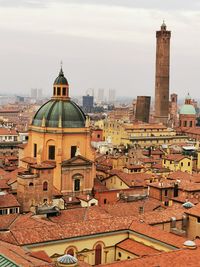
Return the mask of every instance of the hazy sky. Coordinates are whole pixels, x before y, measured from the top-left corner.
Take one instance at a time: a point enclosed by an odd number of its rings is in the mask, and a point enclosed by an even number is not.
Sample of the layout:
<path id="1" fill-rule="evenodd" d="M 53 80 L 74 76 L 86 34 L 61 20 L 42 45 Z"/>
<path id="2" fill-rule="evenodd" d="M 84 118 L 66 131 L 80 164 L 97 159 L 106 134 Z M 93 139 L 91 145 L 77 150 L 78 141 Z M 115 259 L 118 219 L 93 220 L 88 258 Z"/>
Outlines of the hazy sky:
<path id="1" fill-rule="evenodd" d="M 31 88 L 42 88 L 46 94 L 51 94 L 53 82 L 59 71 L 60 63 L 62 59 L 64 72 L 69 82 L 71 95 L 84 94 L 88 88 L 95 88 L 116 89 L 118 95 L 134 97 L 138 95 L 154 95 L 155 57 L 155 31 L 159 29 L 163 19 L 167 22 L 167 28 L 172 31 L 171 46 L 171 63 L 170 92 L 176 92 L 183 97 L 189 91 L 192 97 L 199 97 L 200 69 L 200 0 L 169 0 L 165 1 L 157 0 L 0 0 L 0 93 L 7 92 L 25 93 L 29 94 Z"/>

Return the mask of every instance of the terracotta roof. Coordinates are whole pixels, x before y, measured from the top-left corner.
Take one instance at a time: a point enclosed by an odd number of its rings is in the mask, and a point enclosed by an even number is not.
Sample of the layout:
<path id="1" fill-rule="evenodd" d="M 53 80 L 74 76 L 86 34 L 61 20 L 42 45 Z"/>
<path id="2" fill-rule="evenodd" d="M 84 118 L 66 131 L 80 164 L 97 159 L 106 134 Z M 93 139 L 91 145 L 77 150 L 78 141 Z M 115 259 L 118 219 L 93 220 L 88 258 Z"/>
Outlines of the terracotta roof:
<path id="1" fill-rule="evenodd" d="M 116 247 L 117 247 L 124 250 L 134 254 L 141 257 L 147 255 L 151 255 L 159 252 L 159 250 L 157 250 L 149 246 L 143 244 L 131 239 L 127 239 L 117 244 Z"/>
<path id="2" fill-rule="evenodd" d="M 185 213 L 189 214 L 190 215 L 197 216 L 195 217 L 200 217 L 200 203 L 195 206 L 185 211 Z"/>
<path id="3" fill-rule="evenodd" d="M 178 248 L 182 248 L 185 238 L 181 237 L 171 233 L 161 230 L 156 227 L 151 226 L 141 222 L 135 221 L 133 221 L 130 226 L 129 229 L 135 232 L 137 232 L 145 236 L 150 237 L 157 240 L 170 245 L 174 246 Z"/>
<path id="4" fill-rule="evenodd" d="M 103 184 L 102 183 L 98 178 L 95 178 L 94 181 L 94 190 L 96 191 L 100 191 L 98 190 L 103 191 L 107 191 L 108 190 L 106 186 Z"/>
<path id="5" fill-rule="evenodd" d="M 5 189 L 9 189 L 10 188 L 7 183 L 9 181 L 6 179 L 0 179 L 0 188 L 1 190 Z"/>
<path id="6" fill-rule="evenodd" d="M 200 135 L 200 127 L 195 127 L 197 128 L 189 128 L 186 130 L 185 131 L 186 133 L 197 134 L 195 135 Z"/>
<path id="7" fill-rule="evenodd" d="M 133 218 L 129 217 L 124 218 L 120 218 L 98 219 L 90 222 L 86 221 L 81 222 L 49 225 L 47 227 L 43 225 L 39 227 L 31 227 L 29 228 L 24 226 L 20 228 L 13 229 L 9 232 L 13 235 L 12 236 L 8 236 L 9 233 L 0 233 L 0 239 L 5 238 L 8 240 L 11 239 L 10 243 L 13 242 L 13 236 L 14 238 L 14 242 L 19 245 L 31 244 L 45 242 L 65 239 L 67 238 L 85 236 L 101 233 L 111 232 L 120 230 L 124 230 L 128 229 L 133 219 Z"/>
<path id="8" fill-rule="evenodd" d="M 185 158 L 188 158 L 189 160 L 189 157 L 181 154 L 171 154 L 166 156 L 165 156 L 162 158 L 167 160 L 174 161 L 180 161 Z"/>
<path id="9" fill-rule="evenodd" d="M 23 162 L 25 162 L 29 164 L 36 164 L 37 162 L 35 158 L 31 157 L 25 157 L 20 160 Z"/>
<path id="10" fill-rule="evenodd" d="M 2 176 L 2 177 L 6 174 L 8 173 L 4 170 L 5 169 L 0 168 L 0 176 Z"/>
<path id="11" fill-rule="evenodd" d="M 151 187 L 162 188 L 173 188 L 174 186 L 174 181 L 166 180 L 161 180 L 163 181 L 150 183 L 147 185 Z"/>
<path id="12" fill-rule="evenodd" d="M 10 185 L 15 182 L 16 182 L 17 178 L 17 176 L 18 172 L 26 170 L 25 168 L 21 167 L 18 168 L 11 172 L 7 172 L 3 177 L 8 180 L 8 185 Z"/>
<path id="13" fill-rule="evenodd" d="M 145 184 L 145 180 L 149 180 L 152 176 L 152 174 L 142 173 L 133 173 L 129 174 L 119 170 L 113 170 L 109 173 L 112 175 L 110 177 L 103 179 L 105 180 L 110 178 L 111 177 L 116 175 L 119 178 L 126 184 L 130 187 L 133 186 L 144 186 Z"/>
<path id="14" fill-rule="evenodd" d="M 189 249 L 185 249 L 168 252 L 159 253 L 154 255 L 146 256 L 145 256 L 141 258 L 122 261 L 115 262 L 113 263 L 100 265 L 105 267 L 107 267 L 105 266 L 112 267 L 134 267 L 132 266 L 139 267 L 168 267 L 172 265 L 174 266 L 172 267 L 200 267 L 200 248 L 198 248 L 193 250 Z"/>
<path id="15" fill-rule="evenodd" d="M 27 143 L 23 143 L 25 144 L 20 144 L 16 146 L 20 148 L 20 149 L 24 149 L 27 145 Z"/>
<path id="16" fill-rule="evenodd" d="M 125 168 L 130 169 L 141 169 L 145 167 L 142 165 L 130 164 L 123 167 L 125 170 Z"/>
<path id="17" fill-rule="evenodd" d="M 137 123 L 139 124 L 135 124 L 129 125 L 131 124 L 125 124 L 125 128 L 128 129 L 167 129 L 167 127 L 163 125 L 155 124 L 143 124 Z"/>
<path id="18" fill-rule="evenodd" d="M 4 195 L 0 195 L 0 208 L 7 208 L 16 207 L 20 207 L 20 205 L 17 200 L 14 196 L 15 195 L 10 194 L 6 194 Z"/>
<path id="19" fill-rule="evenodd" d="M 110 218 L 112 217 L 108 212 L 101 207 L 97 206 L 91 206 L 93 207 L 83 208 L 82 207 L 70 210 L 65 210 L 61 211 L 60 215 L 56 217 L 52 217 L 49 219 L 53 222 L 55 222 L 61 224 L 68 222 L 68 223 L 75 222 L 79 222 L 83 221 L 94 220 Z"/>
<path id="20" fill-rule="evenodd" d="M 176 180 L 178 179 L 180 180 L 185 179 L 189 180 L 191 179 L 193 175 L 188 173 L 189 172 L 175 171 L 177 172 L 173 172 L 169 174 L 168 179 L 172 179 Z"/>
<path id="21" fill-rule="evenodd" d="M 139 215 L 139 219 L 150 225 L 158 224 L 161 223 L 170 222 L 172 217 L 175 217 L 177 221 L 178 220 L 182 220 L 182 217 L 185 211 L 185 208 L 175 205 L 171 206 L 166 209 L 158 210 L 147 212 L 146 212 L 143 214 Z"/>
<path id="22" fill-rule="evenodd" d="M 143 207 L 145 213 L 148 212 L 153 211 L 161 207 L 163 207 L 162 206 L 161 202 L 155 199 L 150 198 L 146 198 L 148 199 L 140 200 L 136 201 L 127 203 L 119 203 L 112 205 L 104 205 L 102 208 L 109 214 L 113 216 L 119 217 L 130 216 L 138 216 L 138 215 L 140 211 L 140 207 Z"/>
<path id="23" fill-rule="evenodd" d="M 90 195 L 80 195 L 78 196 L 77 197 L 77 198 L 86 202 L 90 201 L 91 200 L 95 198 Z"/>
<path id="24" fill-rule="evenodd" d="M 152 155 L 164 155 L 164 152 L 158 149 L 154 150 L 151 150 L 151 152 L 147 151 L 148 150 L 144 150 L 142 153 L 145 155 L 149 155 L 150 152 L 151 154 Z"/>
<path id="25" fill-rule="evenodd" d="M 36 258 L 37 257 L 30 255 L 33 253 L 29 253 L 22 248 L 18 246 L 6 243 L 7 242 L 0 241 L 0 254 L 5 256 L 5 257 L 9 259 L 16 264 L 20 266 L 28 266 L 39 267 L 56 266 L 52 263 L 50 263 L 51 259 L 46 255 L 46 257 L 42 259 Z M 43 252 L 43 256 L 45 254 L 47 253 Z M 33 254 L 38 254 L 34 252 Z"/>
<path id="26" fill-rule="evenodd" d="M 185 191 L 193 191 L 191 192 L 196 191 L 200 191 L 200 183 L 196 183 L 184 180 L 182 180 L 179 185 L 179 188 Z"/>
<path id="27" fill-rule="evenodd" d="M 52 261 L 50 257 L 49 257 L 45 251 L 33 251 L 29 253 L 29 255 L 37 259 L 39 259 L 49 263 L 52 263 Z"/>
<path id="28" fill-rule="evenodd" d="M 19 215 L 20 214 L 15 214 L 17 213 L 13 214 L 1 215 L 0 220 L 0 230 L 8 230 L 13 222 L 14 222 Z"/>
<path id="29" fill-rule="evenodd" d="M 177 197 L 172 197 L 171 200 L 176 203 L 177 202 L 183 204 L 186 202 L 188 202 L 188 201 L 196 205 L 197 204 L 199 203 L 199 197 L 198 199 L 193 197 L 189 197 L 184 194 L 185 195 L 180 195 Z"/>
<path id="30" fill-rule="evenodd" d="M 65 239 L 73 237 L 86 236 L 96 234 L 107 233 L 120 230 L 130 230 L 173 246 L 176 247 L 181 247 L 184 241 L 183 238 L 160 230 L 154 227 L 148 226 L 147 224 L 139 222 L 136 216 L 129 216 L 135 213 L 137 215 L 139 210 L 133 206 L 136 203 L 132 203 L 133 205 L 126 205 L 121 204 L 121 212 L 118 204 L 118 214 L 114 215 L 113 211 L 96 206 L 88 208 L 79 208 L 72 210 L 66 210 L 62 211 L 60 216 L 47 219 L 39 218 L 34 216 L 30 213 L 25 215 L 19 215 L 13 222 L 10 227 L 10 231 L 0 232 L 0 239 L 9 242 L 20 245 L 24 245 Z M 122 214 L 122 209 L 126 210 L 126 214 Z"/>
<path id="31" fill-rule="evenodd" d="M 0 128 L 0 135 L 17 135 L 19 134 L 15 131 L 17 130 L 5 128 Z"/>
<path id="32" fill-rule="evenodd" d="M 159 159 L 149 158 L 150 157 L 146 158 L 139 158 L 140 161 L 144 163 L 156 163 L 160 161 Z"/>

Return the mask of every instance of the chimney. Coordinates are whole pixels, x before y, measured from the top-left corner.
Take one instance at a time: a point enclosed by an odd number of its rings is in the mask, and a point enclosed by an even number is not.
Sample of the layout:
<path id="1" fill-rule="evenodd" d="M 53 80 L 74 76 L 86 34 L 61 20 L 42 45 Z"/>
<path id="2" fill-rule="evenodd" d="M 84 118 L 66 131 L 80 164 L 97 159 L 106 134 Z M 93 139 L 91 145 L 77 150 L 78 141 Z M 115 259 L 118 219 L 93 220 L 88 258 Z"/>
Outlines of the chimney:
<path id="1" fill-rule="evenodd" d="M 139 206 L 139 214 L 143 214 L 144 212 L 144 206 Z"/>

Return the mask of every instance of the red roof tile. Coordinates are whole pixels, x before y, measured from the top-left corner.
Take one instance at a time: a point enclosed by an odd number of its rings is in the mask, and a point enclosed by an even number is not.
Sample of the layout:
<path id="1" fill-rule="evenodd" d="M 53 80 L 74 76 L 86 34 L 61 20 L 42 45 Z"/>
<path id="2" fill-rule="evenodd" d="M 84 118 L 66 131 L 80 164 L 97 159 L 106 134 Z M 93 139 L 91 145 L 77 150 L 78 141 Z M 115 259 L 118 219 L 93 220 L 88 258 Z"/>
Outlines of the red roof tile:
<path id="1" fill-rule="evenodd" d="M 159 252 L 159 250 L 157 250 L 149 246 L 143 244 L 131 239 L 127 239 L 117 244 L 116 247 L 117 247 L 124 250 L 134 254 L 141 257 L 141 256 L 150 255 L 154 254 Z"/>
<path id="2" fill-rule="evenodd" d="M 129 186 L 144 186 L 145 184 L 145 180 L 149 180 L 152 176 L 152 174 L 142 173 L 133 173 L 129 174 L 119 170 L 113 170 L 110 172 L 111 176 L 107 178 L 105 178 L 105 180 L 110 178 L 110 177 L 115 175 L 117 176 L 125 183 Z"/>
<path id="3" fill-rule="evenodd" d="M 15 195 L 10 194 L 6 194 L 4 195 L 0 195 L 0 208 L 7 208 L 16 207 L 20 207 L 20 205 L 17 200 L 14 196 Z"/>
<path id="4" fill-rule="evenodd" d="M 185 158 L 190 158 L 181 154 L 170 154 L 168 155 L 163 157 L 164 159 L 172 161 L 180 161 Z"/>
<path id="5" fill-rule="evenodd" d="M 14 213 L 16 214 L 12 214 L 2 215 L 0 217 L 0 230 L 8 230 L 13 222 L 15 221 L 18 216 L 19 216 L 21 215 Z"/>
<path id="6" fill-rule="evenodd" d="M 106 266 L 111 267 L 164 267 L 168 267 L 172 265 L 174 267 L 200 267 L 200 248 L 198 248 L 194 250 L 188 249 L 184 249 L 176 251 L 166 252 L 155 254 L 156 255 L 145 256 L 141 258 L 129 260 L 115 262 L 113 263 L 100 265 L 106 267 Z"/>
<path id="7" fill-rule="evenodd" d="M 1 190 L 5 189 L 9 189 L 10 188 L 7 183 L 9 181 L 6 179 L 0 179 L 0 188 Z"/>
<path id="8" fill-rule="evenodd" d="M 5 243 L 7 242 L 0 241 L 0 254 L 4 255 L 5 257 L 9 259 L 16 264 L 20 266 L 28 266 L 39 267 L 56 266 L 52 263 L 50 263 L 50 261 L 51 259 L 47 256 L 40 259 L 34 256 L 32 256 L 32 253 L 28 253 L 22 248 L 18 246 L 11 244 Z M 33 254 L 37 254 L 37 252 L 33 252 Z"/>

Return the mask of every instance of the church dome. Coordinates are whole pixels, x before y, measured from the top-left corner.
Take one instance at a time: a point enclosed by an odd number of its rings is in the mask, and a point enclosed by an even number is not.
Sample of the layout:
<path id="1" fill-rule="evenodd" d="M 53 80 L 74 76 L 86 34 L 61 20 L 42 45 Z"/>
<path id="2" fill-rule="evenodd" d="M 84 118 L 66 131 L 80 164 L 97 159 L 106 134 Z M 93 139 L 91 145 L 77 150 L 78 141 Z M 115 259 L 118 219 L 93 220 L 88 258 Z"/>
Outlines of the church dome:
<path id="1" fill-rule="evenodd" d="M 58 77 L 55 79 L 54 84 L 55 85 L 68 85 L 68 82 L 64 75 L 62 68 L 63 67 L 61 67 Z"/>
<path id="2" fill-rule="evenodd" d="M 62 256 L 57 259 L 58 262 L 62 264 L 68 265 L 71 264 L 69 265 L 77 263 L 77 259 L 74 257 L 68 254 L 66 254 Z"/>
<path id="3" fill-rule="evenodd" d="M 196 112 L 194 106 L 190 104 L 185 104 L 181 107 L 180 112 L 180 114 L 183 115 L 196 115 Z"/>
<path id="4" fill-rule="evenodd" d="M 43 105 L 38 110 L 33 118 L 32 125 L 35 126 L 51 127 L 58 128 L 56 127 L 67 128 L 81 128 L 85 127 L 85 123 L 86 117 L 84 113 L 79 106 L 72 101 L 71 100 L 67 100 L 51 99 Z"/>

